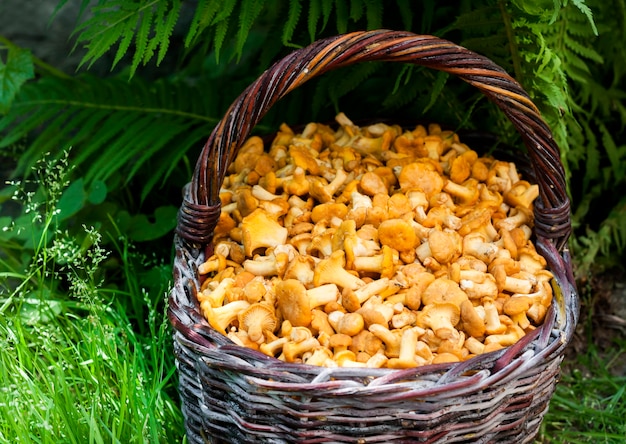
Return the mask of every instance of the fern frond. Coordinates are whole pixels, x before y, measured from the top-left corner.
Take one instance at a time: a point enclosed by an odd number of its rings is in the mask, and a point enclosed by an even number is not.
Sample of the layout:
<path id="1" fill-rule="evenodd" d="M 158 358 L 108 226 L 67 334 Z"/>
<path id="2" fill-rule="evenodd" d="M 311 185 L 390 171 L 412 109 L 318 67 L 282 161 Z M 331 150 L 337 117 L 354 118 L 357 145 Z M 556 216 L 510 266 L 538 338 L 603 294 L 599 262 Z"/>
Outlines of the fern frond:
<path id="1" fill-rule="evenodd" d="M 281 38 L 283 45 L 288 46 L 298 46 L 291 43 L 293 35 L 298 23 L 302 10 L 302 6 L 300 0 L 289 0 L 289 6 L 287 15 L 287 19 L 284 24 Z"/>
<path id="2" fill-rule="evenodd" d="M 382 0 L 365 0 L 366 5 L 366 9 L 367 25 L 368 29 L 377 29 L 382 27 L 383 13 L 383 9 L 384 11 Z"/>
<path id="3" fill-rule="evenodd" d="M 138 79 L 127 81 L 117 78 L 103 80 L 86 75 L 70 80 L 46 78 L 26 86 L 16 99 L 10 113 L 0 120 L 0 150 L 15 141 L 30 135 L 32 140 L 26 153 L 20 158 L 16 174 L 27 174 L 35 162 L 47 152 L 58 152 L 60 148 L 73 146 L 73 163 L 82 173 L 87 182 L 105 181 L 121 172 L 128 182 L 150 164 L 149 176 L 155 175 L 143 186 L 142 197 L 146 196 L 157 183 L 165 179 L 173 167 L 192 146 L 197 145 L 209 134 L 218 119 L 209 117 L 216 114 L 225 105 L 210 95 L 212 90 L 205 83 L 196 87 L 162 80 L 148 84 Z M 167 162 L 161 161 L 161 156 L 168 158 Z M 43 131 L 36 131 L 43 126 Z"/>
<path id="4" fill-rule="evenodd" d="M 134 41 L 134 52 L 130 66 L 130 76 L 134 75 L 138 67 L 146 64 L 152 59 L 159 47 L 156 63 L 160 64 L 166 54 L 174 27 L 178 20 L 180 11 L 182 6 L 180 0 L 148 1 L 130 2 L 126 0 L 110 0 L 92 7 L 92 17 L 78 25 L 74 33 L 78 35 L 76 45 L 82 44 L 88 49 L 79 66 L 86 65 L 90 67 L 93 63 L 111 50 L 117 43 L 117 48 L 112 64 L 113 68 L 125 57 Z"/>
<path id="5" fill-rule="evenodd" d="M 412 30 L 413 21 L 413 13 L 410 0 L 396 0 L 399 11 L 404 27 L 404 29 L 408 30 Z"/>
<path id="6" fill-rule="evenodd" d="M 265 0 L 254 0 L 256 1 L 244 2 L 242 3 L 239 15 L 239 28 L 236 39 L 235 51 L 239 59 L 243 53 L 243 49 L 253 24 L 263 9 Z"/>
<path id="7" fill-rule="evenodd" d="M 318 0 L 310 0 L 308 13 L 307 24 L 309 35 L 310 41 L 313 42 L 317 34 L 317 24 L 321 15 L 321 7 Z"/>
<path id="8" fill-rule="evenodd" d="M 350 0 L 350 9 L 349 18 L 353 21 L 355 22 L 359 21 L 362 17 L 364 13 L 364 0 Z"/>
<path id="9" fill-rule="evenodd" d="M 586 5 L 585 0 L 571 0 L 573 5 L 577 7 L 585 16 L 588 20 L 591 27 L 593 31 L 596 36 L 598 35 L 598 30 L 594 21 L 592 12 L 590 8 Z"/>
<path id="10" fill-rule="evenodd" d="M 347 32 L 347 28 L 348 24 L 349 16 L 348 8 L 345 0 L 335 0 L 336 22 L 336 26 L 338 33 L 343 34 Z"/>
<path id="11" fill-rule="evenodd" d="M 564 45 L 578 55 L 600 64 L 604 63 L 603 57 L 593 48 L 582 44 L 571 36 L 567 34 L 563 38 Z"/>
<path id="12" fill-rule="evenodd" d="M 321 6 L 323 19 L 322 21 L 321 32 L 323 32 L 327 25 L 333 10 L 333 0 L 322 0 Z"/>
<path id="13" fill-rule="evenodd" d="M 202 31 L 211 24 L 215 15 L 221 7 L 219 2 L 212 0 L 199 0 L 199 2 L 193 17 L 187 31 L 184 43 L 185 47 L 189 48 L 196 40 Z"/>
<path id="14" fill-rule="evenodd" d="M 228 29 L 230 16 L 236 4 L 236 0 L 227 0 L 222 3 L 222 8 L 219 14 L 215 18 L 212 23 L 215 27 L 215 35 L 213 44 L 217 61 L 219 62 L 220 51 L 224 42 Z"/>
<path id="15" fill-rule="evenodd" d="M 171 10 L 164 17 L 162 14 L 158 14 L 156 35 L 167 36 L 159 40 L 153 39 L 155 43 L 149 45 L 149 49 L 153 50 L 158 44 L 159 50 L 156 62 L 158 66 L 163 60 L 168 50 L 171 36 L 173 34 L 174 28 L 178 20 L 182 5 L 180 0 L 173 0 L 173 5 Z M 149 60 L 144 57 L 143 63 L 146 64 Z"/>

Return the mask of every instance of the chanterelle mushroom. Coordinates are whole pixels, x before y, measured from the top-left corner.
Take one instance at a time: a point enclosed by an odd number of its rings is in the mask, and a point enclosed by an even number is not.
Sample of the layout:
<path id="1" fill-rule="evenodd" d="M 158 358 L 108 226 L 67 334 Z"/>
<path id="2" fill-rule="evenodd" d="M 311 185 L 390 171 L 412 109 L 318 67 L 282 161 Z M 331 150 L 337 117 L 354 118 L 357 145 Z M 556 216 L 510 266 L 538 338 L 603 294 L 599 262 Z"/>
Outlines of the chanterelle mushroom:
<path id="1" fill-rule="evenodd" d="M 290 321 L 293 326 L 306 326 L 310 325 L 312 318 L 311 309 L 306 289 L 302 283 L 294 279 L 279 281 L 275 286 L 275 290 L 277 301 L 284 319 Z"/>
<path id="2" fill-rule="evenodd" d="M 361 128 L 340 113 L 338 131 L 317 123 L 309 123 L 300 134 L 283 124 L 267 153 L 259 137 L 248 140 L 226 173 L 219 196 L 223 208 L 214 235 L 214 252 L 198 269 L 204 280 L 196 297 L 211 326 L 237 343 L 289 362 L 328 366 L 405 367 L 462 360 L 508 346 L 541 324 L 552 301 L 551 274 L 532 243 L 532 205 L 539 187 L 523 180 L 513 163 L 480 156 L 450 131 L 444 131 L 439 125 L 417 126 L 411 131 L 381 123 Z"/>
<path id="3" fill-rule="evenodd" d="M 238 314 L 239 329 L 247 331 L 250 340 L 257 343 L 263 341 L 265 332 L 272 332 L 276 329 L 278 322 L 274 312 L 274 308 L 265 303 L 255 303 L 246 308 L 246 309 Z"/>
<path id="4" fill-rule="evenodd" d="M 258 248 L 271 247 L 275 247 L 286 243 L 288 235 L 288 229 L 280 225 L 276 220 L 272 218 L 262 209 L 257 209 L 243 219 L 241 225 L 243 240 L 244 251 L 247 256 L 252 256 L 253 252 Z"/>

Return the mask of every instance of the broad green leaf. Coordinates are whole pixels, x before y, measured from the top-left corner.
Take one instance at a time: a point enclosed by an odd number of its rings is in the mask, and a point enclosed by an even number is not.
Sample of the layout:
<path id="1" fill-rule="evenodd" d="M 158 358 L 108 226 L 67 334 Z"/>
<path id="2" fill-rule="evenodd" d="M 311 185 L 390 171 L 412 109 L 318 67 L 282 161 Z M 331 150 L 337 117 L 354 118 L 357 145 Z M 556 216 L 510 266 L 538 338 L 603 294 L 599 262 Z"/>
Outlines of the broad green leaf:
<path id="1" fill-rule="evenodd" d="M 0 58 L 0 114 L 4 114 L 8 112 L 15 97 L 24 83 L 34 77 L 34 67 L 32 57 L 29 51 L 14 47 L 10 47 L 8 51 L 6 63 Z"/>
<path id="2" fill-rule="evenodd" d="M 136 241 L 147 241 L 156 239 L 163 236 L 175 228 L 178 209 L 173 206 L 164 206 L 156 208 L 153 216 L 149 217 L 145 214 L 131 215 L 125 211 L 121 211 L 117 216 L 116 223 L 120 230 L 126 233 L 131 240 Z"/>
<path id="3" fill-rule="evenodd" d="M 84 188 L 84 180 L 81 177 L 73 182 L 68 186 L 59 200 L 56 208 L 60 211 L 58 219 L 63 220 L 67 219 L 75 214 L 83 208 L 86 196 Z"/>
<path id="4" fill-rule="evenodd" d="M 106 199 L 107 193 L 107 188 L 106 184 L 102 181 L 98 180 L 94 180 L 91 184 L 88 193 L 87 200 L 92 204 L 97 205 L 101 203 Z"/>
<path id="5" fill-rule="evenodd" d="M 48 289 L 42 289 L 41 292 L 45 292 L 46 298 L 39 295 L 34 295 L 24 298 L 23 302 L 20 308 L 20 315 L 24 323 L 31 324 L 31 325 L 50 322 L 64 311 L 65 307 L 65 302 L 58 300 L 48 299 L 47 297 L 50 297 L 51 293 Z"/>

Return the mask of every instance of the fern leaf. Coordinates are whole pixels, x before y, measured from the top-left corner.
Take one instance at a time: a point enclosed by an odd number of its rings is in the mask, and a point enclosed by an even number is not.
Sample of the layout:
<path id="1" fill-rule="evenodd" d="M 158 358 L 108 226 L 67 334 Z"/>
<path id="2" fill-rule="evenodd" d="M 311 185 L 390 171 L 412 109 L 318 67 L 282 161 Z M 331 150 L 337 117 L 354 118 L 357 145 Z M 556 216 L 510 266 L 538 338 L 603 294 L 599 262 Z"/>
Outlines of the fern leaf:
<path id="1" fill-rule="evenodd" d="M 283 28 L 283 32 L 281 38 L 283 45 L 288 46 L 295 46 L 291 41 L 292 38 L 300 17 L 302 9 L 302 6 L 300 0 L 289 0 L 289 7 L 287 15 L 287 19 L 285 23 Z"/>
<path id="2" fill-rule="evenodd" d="M 591 9 L 585 4 L 585 0 L 572 0 L 572 4 L 578 8 L 587 18 L 592 29 L 595 35 L 598 35 L 598 30 L 595 23 Z"/>
<path id="3" fill-rule="evenodd" d="M 150 173 L 163 180 L 173 166 L 160 160 L 160 153 L 170 149 L 180 153 L 169 158 L 180 159 L 189 148 L 198 144 L 204 136 L 208 135 L 218 118 L 206 118 L 227 106 L 206 95 L 212 90 L 205 84 L 192 87 L 159 80 L 149 84 L 138 79 L 126 81 L 116 78 L 104 80 L 85 75 L 70 80 L 45 78 L 27 85 L 20 93 L 11 112 L 0 120 L 0 148 L 8 146 L 20 135 L 32 135 L 33 140 L 17 167 L 16 174 L 27 174 L 33 164 L 47 152 L 58 152 L 60 148 L 73 146 L 73 164 L 82 171 L 87 181 L 103 180 L 120 174 L 130 180 L 150 163 Z M 142 194 L 146 195 L 159 180 L 146 181 Z M 190 113 L 186 109 L 193 109 L 197 113 Z M 196 137 L 192 142 L 190 134 Z"/>
<path id="4" fill-rule="evenodd" d="M 449 77 L 448 73 L 442 71 L 437 72 L 435 80 L 431 90 L 431 95 L 430 93 L 429 101 L 424 108 L 423 113 L 426 113 L 437 101 Z"/>
<path id="5" fill-rule="evenodd" d="M 364 63 L 348 68 L 346 73 L 340 74 L 338 75 L 339 79 L 333 83 L 329 90 L 329 98 L 333 104 L 338 105 L 339 99 L 355 89 L 363 82 L 383 66 L 379 63 Z"/>
<path id="6" fill-rule="evenodd" d="M 222 8 L 219 14 L 215 18 L 212 23 L 215 27 L 214 41 L 213 44 L 216 59 L 219 63 L 219 55 L 227 33 L 232 12 L 236 4 L 236 0 L 227 0 L 222 3 Z"/>
<path id="7" fill-rule="evenodd" d="M 34 67 L 32 57 L 28 51 L 12 46 L 8 49 L 6 64 L 0 59 L 0 115 L 8 112 L 15 96 L 25 82 L 34 77 Z"/>
<path id="8" fill-rule="evenodd" d="M 336 18 L 336 26 L 338 33 L 343 34 L 347 32 L 347 26 L 349 18 L 348 13 L 348 9 L 345 0 L 336 0 L 335 4 Z"/>
<path id="9" fill-rule="evenodd" d="M 626 169 L 624 160 L 623 149 L 620 150 L 617 146 L 610 132 L 602 122 L 598 122 L 599 127 L 602 138 L 602 144 L 606 152 L 611 165 L 611 170 L 617 183 L 621 182 L 626 175 Z"/>
<path id="10" fill-rule="evenodd" d="M 317 24 L 321 15 L 321 8 L 318 0 L 310 0 L 308 16 L 307 24 L 309 36 L 312 43 L 316 38 L 317 32 Z"/>
<path id="11" fill-rule="evenodd" d="M 321 31 L 319 32 L 323 32 L 327 25 L 333 10 L 333 0 L 322 0 L 322 4 L 321 6 L 323 19 L 322 22 Z"/>
<path id="12" fill-rule="evenodd" d="M 585 46 L 570 36 L 566 34 L 563 39 L 565 45 L 574 52 L 580 56 L 584 57 L 593 61 L 600 64 L 605 63 L 601 55 L 591 47 Z"/>
<path id="13" fill-rule="evenodd" d="M 229 22 L 228 20 L 222 20 L 216 25 L 215 30 L 214 42 L 213 44 L 215 52 L 216 61 L 219 63 L 219 58 L 221 50 L 223 44 L 228 30 Z"/>
<path id="14" fill-rule="evenodd" d="M 129 21 L 126 24 L 125 30 L 124 30 L 113 61 L 112 64 L 113 69 L 118 63 L 126 54 L 133 40 L 134 34 L 135 24 Z"/>
<path id="15" fill-rule="evenodd" d="M 159 50 L 156 63 L 158 65 L 161 63 L 165 56 L 169 47 L 170 39 L 176 24 L 177 23 L 182 5 L 180 0 L 173 0 L 173 4 L 172 8 L 166 16 L 165 20 L 159 19 L 157 23 L 157 36 L 161 35 L 159 46 Z M 144 65 L 148 61 L 144 60 Z"/>
<path id="16" fill-rule="evenodd" d="M 181 0 L 144 0 L 138 1 L 116 0 L 108 0 L 92 7 L 92 17 L 78 25 L 74 33 L 78 34 L 76 45 L 82 44 L 88 49 L 81 61 L 80 68 L 86 64 L 90 67 L 98 59 L 111 50 L 114 45 L 118 44 L 113 64 L 114 67 L 128 52 L 134 40 L 135 50 L 130 66 L 132 76 L 141 63 L 145 64 L 151 60 L 155 54 L 156 48 L 160 47 L 157 64 L 162 60 L 168 47 L 173 29 L 178 20 L 181 7 Z"/>
<path id="17" fill-rule="evenodd" d="M 226 1 L 216 2 L 220 4 L 219 14 L 214 18 L 210 25 L 214 25 L 222 21 L 226 20 L 230 18 L 233 12 L 235 6 L 238 0 L 224 0 Z"/>
<path id="18" fill-rule="evenodd" d="M 351 0 L 350 3 L 350 10 L 349 17 L 352 21 L 356 22 L 360 20 L 362 18 L 364 11 L 364 0 Z"/>
<path id="19" fill-rule="evenodd" d="M 367 25 L 368 29 L 377 29 L 382 27 L 383 11 L 384 10 L 382 0 L 366 0 L 366 11 Z"/>
<path id="20" fill-rule="evenodd" d="M 495 27 L 499 27 L 502 25 L 502 21 L 498 7 L 494 5 L 489 5 L 469 11 L 459 15 L 455 21 L 453 29 L 465 30 L 478 29 L 486 33 Z"/>
<path id="21" fill-rule="evenodd" d="M 239 59 L 242 54 L 244 45 L 254 22 L 261 12 L 264 6 L 265 0 L 253 0 L 255 1 L 242 2 L 241 9 L 239 15 L 239 28 L 236 39 L 235 49 L 235 53 Z"/>
<path id="22" fill-rule="evenodd" d="M 402 21 L 405 30 L 411 30 L 412 28 L 413 13 L 410 0 L 396 0 L 396 1 Z"/>
<path id="23" fill-rule="evenodd" d="M 153 14 L 151 10 L 146 10 L 140 18 L 139 27 L 135 35 L 135 51 L 130 69 L 130 75 L 132 77 L 142 60 L 148 60 L 154 55 L 154 50 L 148 47 L 148 38 L 152 28 Z M 158 9 L 158 14 L 163 14 L 163 6 Z M 156 35 L 155 39 L 162 37 Z M 165 3 L 160 4 L 164 5 Z"/>
<path id="24" fill-rule="evenodd" d="M 194 42 L 200 33 L 211 24 L 215 15 L 221 6 L 221 2 L 216 0 L 200 0 L 197 7 L 193 18 L 190 24 L 186 35 L 184 44 L 186 48 L 189 48 Z"/>

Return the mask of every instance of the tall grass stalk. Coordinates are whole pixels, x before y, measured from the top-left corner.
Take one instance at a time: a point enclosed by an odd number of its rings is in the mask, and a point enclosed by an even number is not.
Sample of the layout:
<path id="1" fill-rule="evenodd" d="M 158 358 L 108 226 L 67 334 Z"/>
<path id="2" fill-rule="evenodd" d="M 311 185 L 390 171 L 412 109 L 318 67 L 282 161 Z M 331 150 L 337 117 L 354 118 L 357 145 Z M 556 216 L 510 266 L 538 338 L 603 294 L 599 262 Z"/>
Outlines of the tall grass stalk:
<path id="1" fill-rule="evenodd" d="M 16 191 L 14 199 L 22 204 L 22 212 L 5 231 L 13 230 L 15 235 L 0 239 L 5 247 L 0 258 L 0 423 L 0 442 L 55 443 L 162 443 L 180 442 L 184 431 L 173 378 L 175 371 L 171 347 L 171 334 L 164 310 L 163 297 L 169 284 L 169 276 L 163 277 L 158 294 L 149 295 L 141 283 L 134 282 L 132 264 L 126 263 L 126 278 L 116 285 L 104 284 L 104 264 L 110 254 L 123 253 L 106 251 L 101 245 L 101 235 L 93 228 L 83 227 L 82 236 L 70 235 L 60 215 L 58 203 L 64 189 L 70 183 L 66 157 L 40 167 L 36 189 L 28 190 L 26 184 L 14 184 Z M 113 245 L 128 251 L 128 242 L 121 236 Z M 145 315 L 141 319 L 131 310 L 138 304 Z"/>

